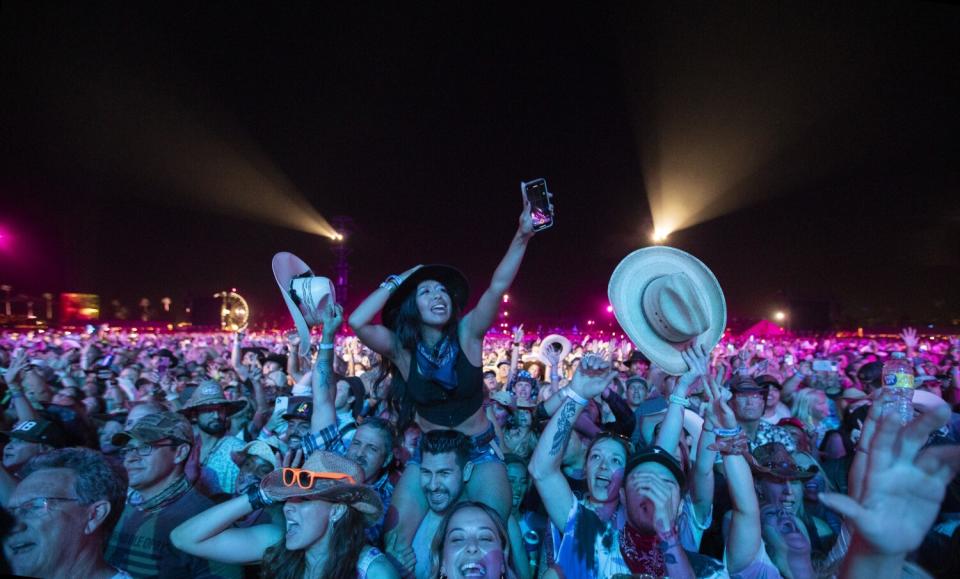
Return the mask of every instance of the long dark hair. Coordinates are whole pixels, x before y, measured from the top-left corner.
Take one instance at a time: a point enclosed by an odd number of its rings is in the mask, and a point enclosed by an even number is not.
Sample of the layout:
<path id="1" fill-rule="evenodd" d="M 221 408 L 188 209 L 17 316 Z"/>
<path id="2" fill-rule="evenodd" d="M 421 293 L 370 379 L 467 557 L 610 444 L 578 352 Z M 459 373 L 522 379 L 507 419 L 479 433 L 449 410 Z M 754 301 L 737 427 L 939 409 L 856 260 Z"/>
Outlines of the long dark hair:
<path id="1" fill-rule="evenodd" d="M 363 514 L 353 508 L 347 507 L 345 514 L 328 528 L 327 533 L 332 534 L 326 557 L 324 567 L 318 576 L 333 579 L 356 579 L 358 562 L 365 542 Z M 287 550 L 284 537 L 278 543 L 266 550 L 261 567 L 261 578 L 294 579 L 302 579 L 306 573 L 306 550 Z"/>
<path id="2" fill-rule="evenodd" d="M 416 364 L 415 352 L 418 342 L 422 339 L 421 332 L 422 319 L 416 301 L 416 288 L 402 302 L 397 312 L 392 329 L 396 337 L 396 348 L 406 350 L 410 355 L 412 364 Z M 398 415 L 398 432 L 403 432 L 414 419 L 413 403 L 407 394 L 405 379 L 397 380 L 399 373 L 395 364 L 385 358 L 379 381 L 388 374 L 392 375 L 391 387 L 387 399 L 389 408 Z M 451 295 L 451 316 L 442 330 L 443 337 L 454 341 L 458 345 L 458 328 L 462 311 Z"/>

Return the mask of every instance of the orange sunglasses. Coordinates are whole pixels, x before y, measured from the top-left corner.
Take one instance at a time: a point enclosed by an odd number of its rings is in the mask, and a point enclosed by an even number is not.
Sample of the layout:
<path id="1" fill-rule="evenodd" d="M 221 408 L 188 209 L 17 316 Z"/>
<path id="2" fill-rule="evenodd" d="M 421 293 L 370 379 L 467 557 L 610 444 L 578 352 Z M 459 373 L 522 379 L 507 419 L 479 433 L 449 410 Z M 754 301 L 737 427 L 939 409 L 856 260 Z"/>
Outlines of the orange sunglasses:
<path id="1" fill-rule="evenodd" d="M 350 484 L 356 484 L 355 480 L 352 476 L 342 473 L 320 472 L 316 472 L 304 469 L 284 467 L 282 470 L 282 482 L 287 486 L 298 486 L 303 489 L 311 489 L 316 479 L 335 480 L 344 480 Z"/>

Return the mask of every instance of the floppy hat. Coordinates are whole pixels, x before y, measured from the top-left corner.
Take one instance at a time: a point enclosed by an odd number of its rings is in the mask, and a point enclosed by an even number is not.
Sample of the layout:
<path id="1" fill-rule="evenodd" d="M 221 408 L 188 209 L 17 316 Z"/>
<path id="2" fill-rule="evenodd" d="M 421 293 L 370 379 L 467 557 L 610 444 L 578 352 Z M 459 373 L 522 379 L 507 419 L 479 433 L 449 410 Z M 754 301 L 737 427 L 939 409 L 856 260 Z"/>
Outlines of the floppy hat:
<path id="1" fill-rule="evenodd" d="M 272 267 L 274 275 L 293 320 L 300 338 L 299 351 L 301 356 L 307 356 L 310 348 L 310 327 L 319 324 L 321 314 L 328 300 L 336 301 L 335 289 L 331 281 L 327 278 L 315 275 L 305 263 L 293 254 L 286 252 L 279 252 L 273 256 Z"/>
<path id="2" fill-rule="evenodd" d="M 422 281 L 429 280 L 437 281 L 445 287 L 453 302 L 462 313 L 465 308 L 469 292 L 469 285 L 464 275 L 458 270 L 450 266 L 439 264 L 431 264 L 419 268 L 403 281 L 400 285 L 389 297 L 382 311 L 382 324 L 394 330 L 397 315 L 402 304 L 409 294 L 413 292 Z"/>
<path id="3" fill-rule="evenodd" d="M 722 290 L 714 274 L 697 258 L 676 248 L 664 246 L 656 246 L 636 250 L 621 261 L 613 272 L 608 285 L 608 297 L 620 325 L 639 350 L 668 373 L 674 375 L 682 374 L 689 369 L 679 353 L 696 342 L 710 351 L 718 343 L 726 324 L 726 305 Z"/>
<path id="4" fill-rule="evenodd" d="M 557 345 L 560 345 L 560 354 L 558 359 L 562 361 L 568 356 L 572 349 L 571 341 L 562 335 L 552 334 L 545 337 L 542 341 L 537 355 L 537 359 L 545 364 L 549 363 L 544 354 L 544 351 Z"/>
<path id="5" fill-rule="evenodd" d="M 225 396 L 222 388 L 219 383 L 211 380 L 206 380 L 198 385 L 185 404 L 179 411 L 185 414 L 193 412 L 201 412 L 207 409 L 211 409 L 219 407 L 226 407 L 227 415 L 231 416 L 243 410 L 247 403 L 242 400 L 228 400 Z"/>
<path id="6" fill-rule="evenodd" d="M 319 499 L 335 503 L 343 503 L 364 514 L 368 525 L 376 522 L 382 514 L 384 508 L 380 495 L 370 486 L 365 484 L 363 471 L 357 463 L 347 458 L 328 451 L 316 451 L 307 458 L 301 469 L 279 469 L 272 472 L 262 479 L 261 488 L 273 501 L 283 501 L 297 497 Z M 308 471 L 306 475 L 291 473 L 294 478 L 289 485 L 284 482 L 284 472 L 290 470 Z M 310 479 L 307 488 L 303 488 L 299 483 L 301 477 Z M 330 476 L 346 475 L 352 478 L 354 482 L 344 478 L 330 478 Z M 312 473 L 329 475 L 327 478 L 311 476 Z"/>

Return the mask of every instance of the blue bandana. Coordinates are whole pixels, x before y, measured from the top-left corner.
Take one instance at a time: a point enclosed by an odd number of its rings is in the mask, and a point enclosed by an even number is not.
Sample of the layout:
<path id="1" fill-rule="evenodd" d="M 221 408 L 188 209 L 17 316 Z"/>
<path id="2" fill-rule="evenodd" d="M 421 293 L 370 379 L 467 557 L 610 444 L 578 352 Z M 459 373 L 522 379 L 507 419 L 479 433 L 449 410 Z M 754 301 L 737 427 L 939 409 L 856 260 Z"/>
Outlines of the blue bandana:
<path id="1" fill-rule="evenodd" d="M 423 342 L 417 343 L 417 362 L 421 373 L 424 377 L 441 385 L 445 390 L 452 391 L 458 386 L 458 382 L 455 367 L 455 363 L 459 349 L 458 343 L 446 336 L 429 351 Z"/>

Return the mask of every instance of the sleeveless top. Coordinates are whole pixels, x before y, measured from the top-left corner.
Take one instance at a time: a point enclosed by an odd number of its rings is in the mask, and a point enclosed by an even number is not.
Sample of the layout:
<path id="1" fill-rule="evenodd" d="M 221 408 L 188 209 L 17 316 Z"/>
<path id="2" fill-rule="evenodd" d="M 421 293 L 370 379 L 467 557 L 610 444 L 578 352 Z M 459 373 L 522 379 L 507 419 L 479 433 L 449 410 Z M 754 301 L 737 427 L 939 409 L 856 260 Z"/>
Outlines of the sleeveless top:
<path id="1" fill-rule="evenodd" d="M 386 556 L 376 548 L 367 546 L 363 550 L 360 558 L 357 564 L 357 579 L 367 579 L 370 565 L 374 563 L 378 558 L 383 557 L 386 561 Z M 376 579 L 371 577 L 370 579 Z"/>
<path id="2" fill-rule="evenodd" d="M 399 373 L 393 378 L 406 388 L 406 396 L 410 398 L 418 415 L 432 423 L 452 429 L 463 422 L 481 408 L 484 398 L 482 368 L 473 366 L 460 349 L 457 355 L 454 368 L 457 376 L 457 387 L 452 390 L 448 390 L 438 383 L 426 378 L 420 373 L 415 355 L 411 356 L 409 376 L 405 381 Z"/>

